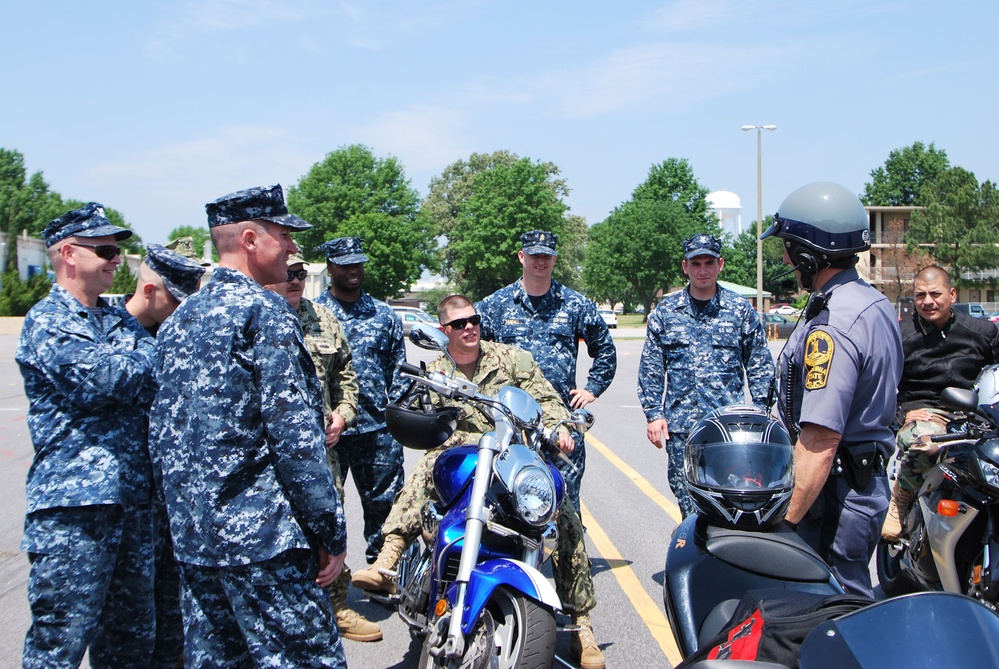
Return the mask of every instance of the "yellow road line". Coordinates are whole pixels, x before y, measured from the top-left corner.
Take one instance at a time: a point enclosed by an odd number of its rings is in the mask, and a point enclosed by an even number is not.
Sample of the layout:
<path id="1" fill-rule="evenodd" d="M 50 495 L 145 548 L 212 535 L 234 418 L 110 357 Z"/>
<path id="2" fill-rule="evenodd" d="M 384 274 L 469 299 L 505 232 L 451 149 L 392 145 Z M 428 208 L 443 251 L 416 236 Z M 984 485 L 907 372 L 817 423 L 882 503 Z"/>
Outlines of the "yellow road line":
<path id="1" fill-rule="evenodd" d="M 622 589 L 671 664 L 676 665 L 683 660 L 675 643 L 669 623 L 657 605 L 647 593 L 633 570 L 623 558 L 607 535 L 589 512 L 585 504 L 581 504 L 582 523 L 587 529 L 587 534 L 617 580 Z"/>
<path id="2" fill-rule="evenodd" d="M 657 489 L 606 446 L 590 434 L 586 434 L 585 439 L 588 444 L 596 449 L 627 477 L 648 497 L 665 511 L 678 526 L 682 522 L 682 517 L 678 507 L 661 493 Z"/>

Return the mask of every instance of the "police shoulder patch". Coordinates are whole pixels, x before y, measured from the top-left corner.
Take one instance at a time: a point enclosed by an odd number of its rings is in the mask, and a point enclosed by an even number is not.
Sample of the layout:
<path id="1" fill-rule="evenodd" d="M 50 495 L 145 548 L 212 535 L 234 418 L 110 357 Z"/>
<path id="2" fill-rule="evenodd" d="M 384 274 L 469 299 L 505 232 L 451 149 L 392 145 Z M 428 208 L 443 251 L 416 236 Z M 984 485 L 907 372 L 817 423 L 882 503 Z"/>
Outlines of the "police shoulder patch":
<path id="1" fill-rule="evenodd" d="M 805 369 L 805 390 L 812 390 L 820 389 L 826 386 L 831 368 L 835 347 L 832 337 L 827 333 L 821 330 L 815 330 L 808 335 L 805 345 L 804 365 Z"/>

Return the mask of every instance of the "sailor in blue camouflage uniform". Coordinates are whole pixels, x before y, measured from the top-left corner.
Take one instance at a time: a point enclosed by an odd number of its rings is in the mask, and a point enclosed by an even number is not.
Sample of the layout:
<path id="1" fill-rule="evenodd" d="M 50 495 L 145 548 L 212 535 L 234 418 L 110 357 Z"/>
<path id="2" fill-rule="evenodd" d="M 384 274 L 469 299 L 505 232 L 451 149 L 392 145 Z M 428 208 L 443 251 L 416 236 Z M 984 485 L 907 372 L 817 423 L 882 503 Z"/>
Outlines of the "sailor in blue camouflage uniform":
<path id="1" fill-rule="evenodd" d="M 288 256 L 297 251 L 290 233 L 310 226 L 287 211 L 280 185 L 234 192 L 206 205 L 211 238 L 221 260 L 209 283 L 183 303 L 161 328 L 159 339 L 158 391 L 150 416 L 150 450 L 161 474 L 175 552 L 182 569 L 186 667 L 254 666 L 343 667 L 347 666 L 327 588 L 342 567 L 347 542 L 343 511 L 326 458 L 321 387 L 296 314 L 286 299 L 262 286 L 286 280 Z"/>
<path id="2" fill-rule="evenodd" d="M 869 567 L 888 508 L 888 485 L 884 466 L 895 448 L 892 427 L 896 414 L 897 387 L 902 373 L 904 357 L 897 317 L 890 301 L 857 275 L 857 254 L 870 248 L 868 215 L 855 193 L 835 183 L 815 183 L 799 188 L 786 197 L 764 237 L 775 235 L 785 242 L 784 262 L 792 267 L 802 288 L 812 293 L 799 326 L 793 333 L 779 359 L 779 418 L 795 441 L 795 486 L 785 519 L 829 565 L 840 583 L 853 593 L 872 596 Z"/>
<path id="3" fill-rule="evenodd" d="M 101 300 L 122 260 L 117 242 L 131 237 L 131 230 L 111 225 L 101 204 L 92 202 L 52 220 L 41 233 L 57 280 L 48 295 L 27 312 L 16 355 L 29 403 L 27 422 L 35 452 L 26 483 L 27 508 L 22 548 L 29 558 L 28 598 L 32 619 L 24 644 L 23 668 L 78 667 L 88 647 L 91 667 L 148 667 L 154 644 L 152 475 L 146 443 L 146 412 L 154 394 L 154 340 L 130 314 Z"/>
<path id="4" fill-rule="evenodd" d="M 126 298 L 125 308 L 154 338 L 159 327 L 187 297 L 198 290 L 205 267 L 159 244 L 149 244 L 145 258 L 138 268 L 136 292 Z M 180 601 L 181 592 L 180 569 L 174 554 L 162 491 L 157 489 L 153 497 L 155 576 L 154 590 L 156 635 L 154 652 L 149 667 L 154 668 L 173 669 L 183 662 L 183 625 Z M 144 434 L 149 433 L 147 424 L 143 429 Z"/>
<path id="5" fill-rule="evenodd" d="M 367 544 L 365 554 L 369 564 L 376 559 L 383 542 L 381 528 L 404 481 L 403 453 L 401 444 L 393 439 L 385 424 L 384 411 L 389 402 L 401 397 L 406 385 L 397 368 L 405 359 L 405 347 L 401 320 L 387 304 L 373 298 L 363 290 L 365 264 L 369 259 L 363 251 L 361 239 L 354 237 L 343 237 L 328 241 L 317 248 L 326 256 L 330 285 L 314 302 L 332 310 L 344 329 L 353 355 L 352 361 L 358 380 L 360 392 L 356 423 L 344 432 L 335 447 L 343 480 L 350 471 L 361 498 L 364 520 L 364 534 Z"/>
<path id="6" fill-rule="evenodd" d="M 517 255 L 523 267 L 522 277 L 510 285 L 502 288 L 475 305 L 476 310 L 482 317 L 482 339 L 516 346 L 530 352 L 541 368 L 546 378 L 556 388 L 569 410 L 581 408 L 592 402 L 608 388 L 614 377 L 617 366 L 616 348 L 606 324 L 598 312 L 595 304 L 577 292 L 552 279 L 552 275 L 557 256 L 557 236 L 548 231 L 534 230 L 521 235 L 522 248 Z M 569 457 L 575 469 L 560 462 L 559 467 L 565 478 L 567 494 L 579 514 L 581 483 L 585 468 L 584 434 L 573 432 L 575 446 Z M 588 355 L 593 359 L 584 388 L 576 388 L 576 366 L 580 339 L 584 341 Z"/>
<path id="7" fill-rule="evenodd" d="M 691 429 L 707 413 L 724 405 L 744 402 L 747 377 L 752 402 L 766 411 L 768 393 L 773 376 L 773 360 L 767 344 L 764 327 L 752 304 L 734 292 L 718 285 L 718 276 L 724 266 L 720 240 L 711 234 L 694 234 L 683 242 L 684 258 L 680 265 L 690 281 L 684 289 L 666 296 L 648 317 L 646 335 L 639 367 L 638 396 L 647 420 L 647 439 L 658 448 L 666 447 L 668 460 L 668 482 L 684 518 L 696 512 L 684 478 L 684 445 Z"/>

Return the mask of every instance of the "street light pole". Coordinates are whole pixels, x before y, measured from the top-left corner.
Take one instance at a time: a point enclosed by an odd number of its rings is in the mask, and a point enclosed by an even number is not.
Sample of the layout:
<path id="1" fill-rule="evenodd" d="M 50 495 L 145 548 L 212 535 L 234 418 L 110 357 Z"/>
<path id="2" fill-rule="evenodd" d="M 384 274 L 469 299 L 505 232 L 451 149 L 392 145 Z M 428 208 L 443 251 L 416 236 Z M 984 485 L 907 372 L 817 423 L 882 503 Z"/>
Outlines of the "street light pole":
<path id="1" fill-rule="evenodd" d="M 744 125 L 740 127 L 744 131 L 749 131 L 755 129 L 757 133 L 757 248 L 757 309 L 761 314 L 763 310 L 763 266 L 762 241 L 761 237 L 763 232 L 762 199 L 762 128 L 771 131 L 778 129 L 776 125 L 757 125 Z"/>

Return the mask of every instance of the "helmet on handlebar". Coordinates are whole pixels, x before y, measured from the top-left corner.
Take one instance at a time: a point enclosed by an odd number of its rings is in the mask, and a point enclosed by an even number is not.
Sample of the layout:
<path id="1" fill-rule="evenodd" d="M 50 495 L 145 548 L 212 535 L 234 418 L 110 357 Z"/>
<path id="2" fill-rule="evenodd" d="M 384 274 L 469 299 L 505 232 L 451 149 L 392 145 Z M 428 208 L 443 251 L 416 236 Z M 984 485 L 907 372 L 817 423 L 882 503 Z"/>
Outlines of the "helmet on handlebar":
<path id="1" fill-rule="evenodd" d="M 388 406 L 385 411 L 385 420 L 389 431 L 395 439 L 405 447 L 421 450 L 429 450 L 441 445 L 449 439 L 456 429 L 457 421 L 461 414 L 461 409 L 457 407 L 437 407 L 432 404 L 429 393 L 413 384 L 400 400 Z"/>
<path id="2" fill-rule="evenodd" d="M 688 438 L 685 447 L 685 473 L 691 498 L 698 512 L 713 524 L 744 529 L 759 529 L 774 526 L 782 521 L 789 505 L 794 483 L 793 446 L 787 431 L 765 412 L 755 406 L 731 405 L 710 412 L 697 423 Z"/>

